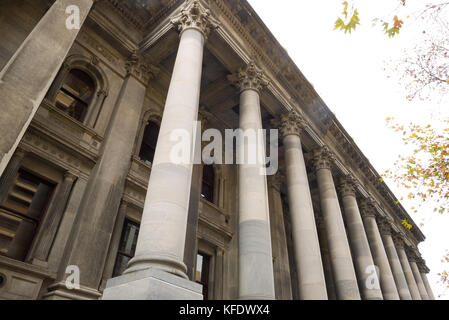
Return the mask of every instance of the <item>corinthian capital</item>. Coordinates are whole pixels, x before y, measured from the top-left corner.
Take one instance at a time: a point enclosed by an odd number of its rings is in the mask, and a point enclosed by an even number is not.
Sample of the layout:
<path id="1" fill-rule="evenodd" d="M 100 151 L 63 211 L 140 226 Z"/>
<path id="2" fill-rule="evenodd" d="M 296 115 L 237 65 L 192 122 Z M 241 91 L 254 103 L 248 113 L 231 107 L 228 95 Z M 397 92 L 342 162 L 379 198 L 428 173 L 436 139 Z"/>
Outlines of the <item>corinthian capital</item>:
<path id="1" fill-rule="evenodd" d="M 351 196 L 355 197 L 356 196 L 355 191 L 357 187 L 357 181 L 352 174 L 349 174 L 344 177 L 340 179 L 338 187 L 342 197 Z"/>
<path id="2" fill-rule="evenodd" d="M 191 29 L 195 29 L 202 33 L 206 40 L 211 30 L 217 29 L 220 24 L 218 20 L 213 17 L 209 9 L 205 8 L 202 3 L 198 0 L 188 0 L 184 8 L 179 15 L 175 16 L 170 22 L 177 27 L 181 34 L 186 30 Z"/>
<path id="3" fill-rule="evenodd" d="M 290 135 L 295 135 L 300 136 L 301 133 L 305 128 L 307 124 L 303 117 L 295 111 L 291 111 L 287 114 L 283 114 L 280 116 L 280 120 L 277 119 L 273 121 L 273 124 L 278 127 L 281 134 L 281 139 Z"/>
<path id="4" fill-rule="evenodd" d="M 254 90 L 258 92 L 263 88 L 269 85 L 270 82 L 259 67 L 257 66 L 255 62 L 251 61 L 246 67 L 242 68 L 236 74 L 228 76 L 228 80 L 237 86 L 242 92 L 246 90 Z"/>
<path id="5" fill-rule="evenodd" d="M 332 166 L 335 161 L 335 158 L 333 154 L 328 148 L 327 146 L 324 146 L 315 150 L 313 153 L 313 164 L 315 171 L 318 171 L 322 169 L 331 169 Z"/>
<path id="6" fill-rule="evenodd" d="M 378 227 L 381 234 L 386 235 L 390 235 L 392 234 L 391 223 L 385 218 L 381 218 L 378 224 Z"/>
<path id="7" fill-rule="evenodd" d="M 142 82 L 146 85 L 150 80 L 154 79 L 159 72 L 158 68 L 150 64 L 144 62 L 141 56 L 138 55 L 136 51 L 134 51 L 125 63 L 125 67 L 128 75 L 130 75 Z"/>
<path id="8" fill-rule="evenodd" d="M 377 213 L 375 208 L 374 201 L 371 197 L 367 197 L 369 198 L 363 199 L 360 203 L 360 212 L 363 218 L 364 217 L 376 217 Z"/>
<path id="9" fill-rule="evenodd" d="M 396 245 L 396 247 L 400 249 L 404 249 L 404 243 L 403 236 L 399 233 L 394 233 L 392 237 L 395 245 Z"/>

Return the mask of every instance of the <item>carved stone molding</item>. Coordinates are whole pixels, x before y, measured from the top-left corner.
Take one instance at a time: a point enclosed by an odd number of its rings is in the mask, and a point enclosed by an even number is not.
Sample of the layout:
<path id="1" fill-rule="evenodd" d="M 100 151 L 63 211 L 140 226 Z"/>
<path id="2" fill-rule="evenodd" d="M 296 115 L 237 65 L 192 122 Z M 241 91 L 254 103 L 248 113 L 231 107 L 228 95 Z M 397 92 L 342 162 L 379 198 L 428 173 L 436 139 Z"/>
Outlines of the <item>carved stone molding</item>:
<path id="1" fill-rule="evenodd" d="M 413 249 L 409 247 L 405 247 L 405 250 L 408 258 L 410 262 L 419 262 L 419 258 L 414 249 Z"/>
<path id="2" fill-rule="evenodd" d="M 342 197 L 351 196 L 355 197 L 356 193 L 357 181 L 352 174 L 349 174 L 344 177 L 340 179 L 338 187 L 339 191 L 340 192 Z"/>
<path id="3" fill-rule="evenodd" d="M 205 8 L 199 0 L 188 0 L 186 4 L 184 9 L 182 9 L 181 13 L 172 19 L 171 22 L 178 29 L 181 34 L 185 31 L 189 29 L 193 29 L 197 30 L 202 33 L 205 39 L 207 39 L 210 32 L 218 28 L 220 23 L 217 19 L 213 17 L 209 9 Z"/>
<path id="4" fill-rule="evenodd" d="M 300 136 L 301 132 L 306 128 L 307 124 L 302 115 L 299 114 L 295 111 L 291 111 L 287 114 L 282 114 L 279 120 L 277 119 L 273 120 L 273 125 L 278 127 L 282 138 L 286 137 L 290 135 L 295 135 Z"/>
<path id="5" fill-rule="evenodd" d="M 312 162 L 315 171 L 318 171 L 322 169 L 331 169 L 335 161 L 335 157 L 331 151 L 329 150 L 327 146 L 324 146 L 320 148 L 315 150 L 314 149 Z"/>
<path id="6" fill-rule="evenodd" d="M 228 80 L 239 88 L 241 92 L 248 90 L 254 90 L 260 92 L 264 88 L 268 86 L 270 82 L 268 78 L 264 74 L 262 70 L 258 67 L 254 61 L 251 61 L 246 67 L 242 68 L 235 74 L 228 77 Z"/>
<path id="7" fill-rule="evenodd" d="M 138 52 L 133 52 L 126 62 L 125 65 L 127 75 L 131 75 L 146 85 L 147 85 L 149 81 L 155 78 L 159 72 L 158 68 L 150 64 L 143 62 L 143 59 L 136 53 Z"/>
<path id="8" fill-rule="evenodd" d="M 417 265 L 420 272 L 421 273 L 428 274 L 430 271 L 430 269 L 428 268 L 424 259 L 420 258 L 421 259 L 418 259 Z"/>
<path id="9" fill-rule="evenodd" d="M 377 212 L 374 205 L 374 200 L 370 197 L 363 199 L 360 203 L 360 212 L 363 218 L 364 217 L 375 217 L 377 216 Z"/>

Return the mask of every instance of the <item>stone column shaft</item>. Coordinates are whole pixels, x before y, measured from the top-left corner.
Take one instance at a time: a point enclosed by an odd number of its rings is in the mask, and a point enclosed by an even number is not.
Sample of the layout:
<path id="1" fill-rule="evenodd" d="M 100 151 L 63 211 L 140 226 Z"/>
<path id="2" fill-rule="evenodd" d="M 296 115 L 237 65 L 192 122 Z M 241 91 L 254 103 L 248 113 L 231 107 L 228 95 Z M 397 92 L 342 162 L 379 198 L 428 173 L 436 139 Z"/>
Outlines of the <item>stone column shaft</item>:
<path id="1" fill-rule="evenodd" d="M 429 298 L 429 300 L 435 300 L 435 297 L 433 293 L 432 289 L 428 280 L 427 275 L 425 272 L 421 272 L 421 276 Z"/>
<path id="2" fill-rule="evenodd" d="M 377 224 L 375 209 L 369 201 L 369 200 L 362 201 L 362 212 L 363 220 L 375 265 L 379 268 L 380 276 L 380 285 L 382 290 L 383 296 L 385 300 L 399 300 L 399 294 L 394 279 L 388 259 Z"/>
<path id="3" fill-rule="evenodd" d="M 422 300 L 411 268 L 409 262 L 407 255 L 405 251 L 403 241 L 398 236 L 394 236 L 394 240 L 397 251 L 402 267 L 408 286 L 411 296 L 413 300 Z"/>
<path id="4" fill-rule="evenodd" d="M 298 282 L 299 296 L 301 300 L 326 300 L 328 299 L 321 255 L 311 196 L 300 136 L 300 131 L 304 125 L 303 121 L 296 113 L 281 117 L 281 129 L 285 154 L 286 176 L 288 193 L 289 211 L 291 216 L 292 234 L 294 245 L 294 255 L 298 273 Z"/>
<path id="5" fill-rule="evenodd" d="M 412 299 L 403 270 L 401 265 L 400 260 L 393 241 L 391 228 L 389 222 L 383 221 L 380 226 L 381 235 L 386 252 L 389 260 L 393 275 L 399 295 L 401 300 L 412 300 Z"/>
<path id="6" fill-rule="evenodd" d="M 130 261 L 127 273 L 152 267 L 159 268 L 187 279 L 186 267 L 183 262 L 189 203 L 193 165 L 190 156 L 178 163 L 173 157 L 173 152 L 180 141 L 172 141 L 171 135 L 182 129 L 186 134 L 189 140 L 182 142 L 188 144 L 186 151 L 191 152 L 193 149 L 191 137 L 195 137 L 194 124 L 198 117 L 199 100 L 203 57 L 204 35 L 196 29 L 187 29 L 181 35 L 177 56 L 167 97 L 149 183 L 137 246 L 135 258 Z"/>
<path id="7" fill-rule="evenodd" d="M 263 168 L 263 164 L 240 164 L 239 169 L 239 298 L 244 300 L 275 299 L 274 278 L 273 272 L 271 238 L 269 219 L 269 211 L 266 176 L 259 171 Z M 245 130 L 257 130 L 262 128 L 259 94 L 256 90 L 247 89 L 240 93 L 240 129 Z M 242 154 L 247 154 L 251 152 L 248 143 L 244 142 L 244 150 Z M 257 146 L 258 152 L 265 147 L 260 142 Z"/>
<path id="8" fill-rule="evenodd" d="M 327 232 L 329 250 L 337 296 L 337 300 L 361 300 L 355 271 L 341 211 L 331 171 L 332 156 L 328 149 L 325 147 L 315 151 L 315 167 L 317 178 L 320 197 L 321 208 Z"/>
<path id="9" fill-rule="evenodd" d="M 374 263 L 360 212 L 357 203 L 355 191 L 355 182 L 353 177 L 350 176 L 341 181 L 340 188 L 344 210 L 345 220 L 349 235 L 349 238 L 353 254 L 356 271 L 357 273 L 359 286 L 362 297 L 365 300 L 382 300 L 383 296 L 381 290 L 375 286 L 369 286 L 371 276 L 372 278 L 372 269 Z"/>
<path id="10" fill-rule="evenodd" d="M 427 294 L 427 292 L 424 284 L 417 264 L 416 257 L 411 256 L 411 254 L 409 254 L 409 261 L 412 272 L 418 287 L 419 292 L 422 300 L 430 300 Z"/>
<path id="11" fill-rule="evenodd" d="M 38 23 L 0 73 L 0 108 L 2 116 L 0 118 L 0 175 L 2 174 L 15 150 L 23 136 L 63 62 L 75 39 L 80 29 L 70 29 L 65 26 L 69 17 L 65 9 L 74 4 L 73 0 L 57 0 Z M 75 2 L 79 10 L 81 25 L 87 16 L 93 4 L 93 0 L 80 0 Z"/>

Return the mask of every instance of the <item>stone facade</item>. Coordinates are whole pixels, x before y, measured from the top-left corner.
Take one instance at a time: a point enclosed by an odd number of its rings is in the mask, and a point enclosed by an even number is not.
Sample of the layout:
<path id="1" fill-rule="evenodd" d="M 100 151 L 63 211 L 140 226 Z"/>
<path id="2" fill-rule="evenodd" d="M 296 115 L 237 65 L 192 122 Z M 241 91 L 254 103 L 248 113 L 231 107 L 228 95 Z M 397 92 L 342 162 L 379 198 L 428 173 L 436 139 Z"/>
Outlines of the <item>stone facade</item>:
<path id="1" fill-rule="evenodd" d="M 0 299 L 331 299 L 434 300 L 426 275 L 429 271 L 417 248 L 425 237 L 317 93 L 245 0 L 125 0 L 76 0 L 81 29 L 66 28 L 68 0 L 6 0 L 0 4 L 0 89 Z M 264 168 L 247 165 L 176 165 L 170 162 L 171 131 L 182 128 L 194 135 L 191 123 L 199 119 L 203 129 L 216 128 L 224 134 L 225 129 L 279 129 L 279 172 L 273 177 L 253 173 Z M 80 287 L 71 288 L 67 286 L 74 266 L 79 270 Z M 401 225 L 404 218 L 414 227 L 410 230 Z"/>

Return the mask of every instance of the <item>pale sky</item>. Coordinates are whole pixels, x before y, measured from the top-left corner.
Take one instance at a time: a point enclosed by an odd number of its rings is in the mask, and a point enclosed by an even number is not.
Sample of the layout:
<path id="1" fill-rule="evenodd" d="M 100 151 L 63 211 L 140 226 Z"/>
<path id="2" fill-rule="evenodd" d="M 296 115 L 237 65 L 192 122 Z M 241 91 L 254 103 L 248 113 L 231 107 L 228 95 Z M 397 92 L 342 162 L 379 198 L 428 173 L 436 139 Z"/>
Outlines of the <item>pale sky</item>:
<path id="1" fill-rule="evenodd" d="M 411 47 L 420 40 L 421 34 L 420 22 L 414 22 L 413 15 L 408 19 L 404 18 L 405 24 L 400 36 L 390 39 L 382 33 L 380 26 L 372 27 L 372 19 L 376 17 L 387 17 L 397 6 L 397 0 L 356 1 L 356 5 L 359 10 L 361 23 L 356 32 L 351 35 L 346 35 L 342 32 L 333 31 L 334 23 L 342 11 L 342 0 L 310 0 L 306 1 L 284 0 L 248 0 L 264 22 L 292 58 L 308 80 L 337 117 L 378 172 L 382 173 L 387 169 L 392 167 L 398 155 L 408 152 L 400 135 L 387 128 L 385 118 L 391 117 L 406 125 L 411 122 L 427 125 L 434 122 L 437 117 L 449 118 L 449 111 L 443 102 L 406 101 L 404 90 L 395 78 L 387 78 L 387 73 L 384 69 L 389 61 L 398 59 L 405 48 Z M 442 216 L 433 212 L 433 205 L 428 205 L 420 209 L 419 214 L 414 214 L 410 208 L 417 204 L 406 200 L 401 202 L 417 224 L 425 223 L 421 228 L 427 239 L 418 247 L 432 272 L 428 276 L 436 298 L 443 293 L 442 299 L 449 299 L 449 290 L 438 284 L 439 278 L 437 273 L 442 271 L 444 266 L 440 261 L 449 247 L 449 214 Z M 391 181 L 388 185 L 398 198 L 409 193 L 398 188 Z M 410 5 L 422 4 L 424 0 L 409 0 Z"/>

